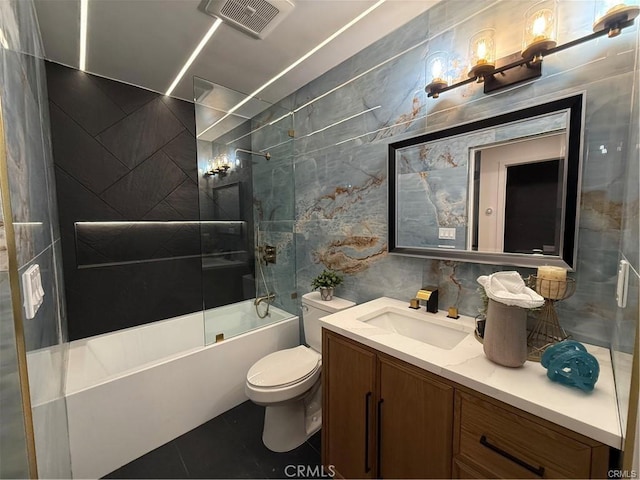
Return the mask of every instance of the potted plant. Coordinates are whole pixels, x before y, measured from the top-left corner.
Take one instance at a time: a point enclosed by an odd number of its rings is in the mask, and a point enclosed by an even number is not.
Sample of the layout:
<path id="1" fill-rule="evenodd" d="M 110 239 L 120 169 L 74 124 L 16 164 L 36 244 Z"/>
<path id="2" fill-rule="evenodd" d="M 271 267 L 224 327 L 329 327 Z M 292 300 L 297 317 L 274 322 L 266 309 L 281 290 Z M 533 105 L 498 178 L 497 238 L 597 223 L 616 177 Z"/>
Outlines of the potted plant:
<path id="1" fill-rule="evenodd" d="M 324 271 L 312 280 L 311 285 L 313 290 L 320 289 L 321 299 L 327 301 L 332 300 L 334 288 L 343 282 L 343 277 L 334 271 L 324 269 Z"/>

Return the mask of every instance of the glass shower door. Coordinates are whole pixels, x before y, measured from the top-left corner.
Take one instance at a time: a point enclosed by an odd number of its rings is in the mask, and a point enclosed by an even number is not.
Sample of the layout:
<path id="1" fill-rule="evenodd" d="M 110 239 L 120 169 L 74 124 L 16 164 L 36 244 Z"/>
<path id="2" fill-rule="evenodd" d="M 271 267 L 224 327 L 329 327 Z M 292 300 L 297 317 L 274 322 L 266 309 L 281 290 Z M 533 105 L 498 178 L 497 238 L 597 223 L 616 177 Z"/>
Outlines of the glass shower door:
<path id="1" fill-rule="evenodd" d="M 194 84 L 196 121 L 201 233 L 202 283 L 205 318 L 204 333 L 206 345 L 229 338 L 290 316 L 287 312 L 279 310 L 275 300 L 285 296 L 291 297 L 291 291 L 278 292 L 256 286 L 262 271 L 266 280 L 272 273 L 266 271 L 272 264 L 264 266 L 256 263 L 259 258 L 256 227 L 264 215 L 263 202 L 255 196 L 263 183 L 273 177 L 272 165 L 291 164 L 293 142 L 290 136 L 292 117 L 287 111 L 256 98 L 250 98 L 243 94 L 196 77 Z M 287 212 L 293 212 L 292 198 Z M 292 172 L 287 182 L 293 183 Z M 276 245 L 275 262 L 279 258 Z M 292 224 L 292 214 L 287 220 Z"/>

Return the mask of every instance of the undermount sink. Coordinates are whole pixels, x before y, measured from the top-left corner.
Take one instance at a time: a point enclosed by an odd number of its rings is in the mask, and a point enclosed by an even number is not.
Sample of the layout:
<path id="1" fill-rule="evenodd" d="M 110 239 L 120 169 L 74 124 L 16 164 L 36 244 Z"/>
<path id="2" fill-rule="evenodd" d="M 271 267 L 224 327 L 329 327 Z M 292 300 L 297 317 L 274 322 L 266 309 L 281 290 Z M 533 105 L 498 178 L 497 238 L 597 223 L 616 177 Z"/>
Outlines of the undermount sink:
<path id="1" fill-rule="evenodd" d="M 401 309 L 393 307 L 385 307 L 377 311 L 358 318 L 358 320 L 394 333 L 446 350 L 452 349 L 471 333 L 466 331 L 463 326 L 447 325 L 437 319 L 428 318 L 429 313 L 421 312 L 406 312 Z"/>

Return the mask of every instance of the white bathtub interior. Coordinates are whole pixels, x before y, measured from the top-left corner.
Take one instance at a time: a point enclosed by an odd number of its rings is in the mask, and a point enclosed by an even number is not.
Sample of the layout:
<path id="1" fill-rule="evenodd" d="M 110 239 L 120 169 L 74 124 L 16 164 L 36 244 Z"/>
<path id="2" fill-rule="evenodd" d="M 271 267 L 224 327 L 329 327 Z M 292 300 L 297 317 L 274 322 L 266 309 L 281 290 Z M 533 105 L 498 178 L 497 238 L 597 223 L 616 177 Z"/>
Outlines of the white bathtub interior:
<path id="1" fill-rule="evenodd" d="M 279 308 L 272 306 L 269 307 L 269 313 L 263 318 L 259 318 L 256 312 L 256 308 L 252 299 L 246 301 L 206 310 L 204 313 L 205 343 L 207 345 L 216 342 L 216 335 L 221 334 L 227 339 L 276 322 L 283 320 L 293 315 Z M 259 307 L 260 313 L 264 314 L 266 310 L 266 304 L 262 303 Z"/>
<path id="2" fill-rule="evenodd" d="M 99 478 L 215 417 L 246 400 L 244 385 L 248 369 L 260 358 L 270 353 L 299 344 L 299 318 L 272 306 L 270 318 L 258 319 L 252 300 L 205 311 L 205 332 L 225 334 L 224 341 L 205 346 L 203 327 L 203 311 L 117 332 L 71 342 L 69 350 L 66 390 L 73 478 Z"/>
<path id="3" fill-rule="evenodd" d="M 134 370 L 162 361 L 169 361 L 175 357 L 203 348 L 203 311 L 174 318 L 74 341 L 70 342 L 66 389 L 67 394 L 97 385 Z"/>

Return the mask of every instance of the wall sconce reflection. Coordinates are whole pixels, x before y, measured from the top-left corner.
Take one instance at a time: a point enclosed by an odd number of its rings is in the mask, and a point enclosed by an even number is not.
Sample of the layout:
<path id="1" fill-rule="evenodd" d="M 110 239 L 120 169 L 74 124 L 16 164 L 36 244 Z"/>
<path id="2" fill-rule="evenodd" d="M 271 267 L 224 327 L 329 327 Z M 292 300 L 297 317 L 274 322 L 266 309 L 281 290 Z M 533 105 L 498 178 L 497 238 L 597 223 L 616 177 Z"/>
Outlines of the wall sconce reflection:
<path id="1" fill-rule="evenodd" d="M 218 155 L 216 158 L 210 161 L 210 170 L 204 173 L 204 177 L 217 176 L 221 178 L 226 176 L 228 171 L 232 168 L 232 165 L 229 163 L 226 155 Z"/>
<path id="2" fill-rule="evenodd" d="M 441 93 L 466 85 L 472 82 L 484 83 L 483 90 L 485 94 L 542 76 L 542 58 L 606 35 L 610 37 L 616 37 L 622 29 L 632 26 L 636 17 L 640 14 L 640 7 L 621 4 L 615 5 L 616 0 L 601 2 L 595 12 L 605 11 L 593 25 L 593 33 L 560 45 L 556 44 L 557 28 L 556 0 L 546 0 L 536 4 L 526 12 L 523 42 L 523 50 L 495 60 L 494 29 L 481 30 L 470 39 L 469 48 L 470 69 L 468 74 L 469 78 L 453 84 L 432 81 L 424 87 L 428 97 L 438 98 Z"/>

